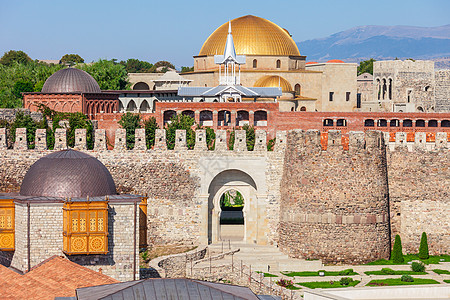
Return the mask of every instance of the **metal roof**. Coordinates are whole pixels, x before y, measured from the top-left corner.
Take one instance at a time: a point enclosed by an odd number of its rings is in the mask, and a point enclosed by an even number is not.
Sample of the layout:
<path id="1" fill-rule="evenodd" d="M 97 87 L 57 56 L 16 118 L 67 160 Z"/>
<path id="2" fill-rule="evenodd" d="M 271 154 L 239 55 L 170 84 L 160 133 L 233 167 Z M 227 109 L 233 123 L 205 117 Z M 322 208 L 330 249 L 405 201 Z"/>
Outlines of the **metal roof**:
<path id="1" fill-rule="evenodd" d="M 101 89 L 96 81 L 91 75 L 84 71 L 79 69 L 73 68 L 66 68 L 56 72 L 48 78 L 44 84 L 41 93 L 72 93 L 76 92 L 85 93 L 102 93 Z"/>
<path id="2" fill-rule="evenodd" d="M 245 87 L 238 85 L 229 86 L 227 85 L 221 85 L 212 88 L 208 87 L 179 87 L 178 92 L 178 96 L 186 96 L 209 97 L 215 97 L 227 93 L 232 90 L 237 93 L 244 97 L 274 97 L 281 96 L 282 92 L 281 88 L 277 87 Z"/>

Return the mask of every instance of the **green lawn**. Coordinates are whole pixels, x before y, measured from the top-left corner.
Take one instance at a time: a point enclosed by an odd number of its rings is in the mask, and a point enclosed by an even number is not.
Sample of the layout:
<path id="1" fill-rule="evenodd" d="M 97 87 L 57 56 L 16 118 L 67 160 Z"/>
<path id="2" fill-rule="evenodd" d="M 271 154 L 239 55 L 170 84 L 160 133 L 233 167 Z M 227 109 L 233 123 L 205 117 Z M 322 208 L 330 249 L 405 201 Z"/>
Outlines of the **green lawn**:
<path id="1" fill-rule="evenodd" d="M 307 282 L 303 282 L 295 283 L 298 285 L 304 286 L 312 289 L 319 288 L 338 288 L 351 287 L 356 285 L 361 281 L 355 280 L 348 285 L 344 286 L 341 285 L 339 281 L 325 281 Z"/>
<path id="2" fill-rule="evenodd" d="M 438 274 L 446 274 L 450 275 L 450 271 L 441 269 L 433 269 L 432 271 Z"/>
<path id="3" fill-rule="evenodd" d="M 445 283 L 450 283 L 450 280 L 444 280 Z"/>
<path id="4" fill-rule="evenodd" d="M 441 262 L 440 260 L 442 259 L 446 262 L 450 262 L 450 255 L 431 256 L 427 259 L 419 259 L 418 255 L 414 254 L 406 254 L 408 255 L 404 255 L 404 263 L 401 264 L 406 264 L 410 261 L 417 260 L 421 261 L 425 264 L 437 264 Z M 380 259 L 372 262 L 367 263 L 366 265 L 396 265 L 396 263 L 395 263 L 391 260 Z"/>
<path id="5" fill-rule="evenodd" d="M 405 271 L 396 271 L 395 269 L 394 274 L 388 274 L 384 273 L 381 271 L 369 271 L 363 272 L 367 275 L 424 275 L 428 274 L 427 272 L 423 272 Z"/>
<path id="6" fill-rule="evenodd" d="M 431 279 L 428 279 L 414 278 L 414 282 L 407 282 L 401 281 L 400 277 L 395 279 L 387 279 L 373 280 L 368 283 L 367 286 L 386 286 L 407 285 L 412 285 L 433 284 L 439 284 L 439 282 L 435 280 Z"/>
<path id="7" fill-rule="evenodd" d="M 264 273 L 263 272 L 264 277 L 277 277 L 279 276 L 272 274 L 268 273 Z M 256 273 L 262 273 L 261 271 L 257 271 Z"/>
<path id="8" fill-rule="evenodd" d="M 300 272 L 280 272 L 284 275 L 291 277 L 296 277 L 294 276 L 303 277 L 308 277 L 319 276 L 318 271 L 304 271 Z M 347 276 L 358 275 L 358 273 L 354 272 L 352 272 L 348 274 L 345 275 L 339 274 L 339 271 L 325 271 L 325 276 Z"/>

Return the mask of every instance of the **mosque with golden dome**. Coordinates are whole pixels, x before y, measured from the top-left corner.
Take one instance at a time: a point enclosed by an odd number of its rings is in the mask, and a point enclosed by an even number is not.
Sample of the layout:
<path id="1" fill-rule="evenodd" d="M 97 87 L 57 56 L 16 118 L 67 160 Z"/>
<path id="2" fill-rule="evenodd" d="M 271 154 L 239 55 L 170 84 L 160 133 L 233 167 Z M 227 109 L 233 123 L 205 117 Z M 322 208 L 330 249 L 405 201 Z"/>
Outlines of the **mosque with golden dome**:
<path id="1" fill-rule="evenodd" d="M 353 111 L 357 108 L 356 96 L 357 88 L 356 83 L 357 65 L 336 60 L 331 60 L 325 63 L 306 62 L 306 56 L 300 54 L 298 47 L 287 30 L 268 20 L 256 16 L 248 15 L 237 18 L 225 23 L 216 29 L 207 39 L 194 59 L 194 71 L 180 74 L 183 78 L 189 81 L 189 88 L 179 87 L 183 91 L 195 91 L 191 88 L 197 87 L 197 93 L 190 93 L 184 94 L 179 91 L 178 96 L 187 101 L 201 102 L 218 101 L 217 98 L 211 97 L 204 93 L 206 88 L 211 89 L 223 85 L 225 66 L 221 67 L 215 57 L 225 55 L 231 28 L 233 45 L 236 56 L 246 57 L 241 63 L 234 65 L 238 69 L 235 74 L 239 77 L 239 85 L 250 89 L 273 88 L 280 88 L 282 93 L 277 95 L 261 93 L 256 96 L 241 93 L 241 97 L 227 97 L 224 101 L 238 101 L 279 102 L 280 111 Z M 130 80 L 133 85 L 133 90 L 144 82 L 150 88 L 157 89 L 150 77 L 146 83 L 143 75 L 130 74 Z"/>

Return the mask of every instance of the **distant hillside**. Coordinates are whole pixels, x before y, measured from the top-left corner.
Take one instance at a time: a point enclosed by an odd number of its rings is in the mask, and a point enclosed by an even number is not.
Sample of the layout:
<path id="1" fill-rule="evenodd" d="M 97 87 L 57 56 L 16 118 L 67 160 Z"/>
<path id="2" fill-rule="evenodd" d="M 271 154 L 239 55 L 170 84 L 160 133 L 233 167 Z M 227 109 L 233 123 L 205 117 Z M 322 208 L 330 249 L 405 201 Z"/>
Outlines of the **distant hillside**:
<path id="1" fill-rule="evenodd" d="M 306 55 L 308 61 L 325 61 L 331 59 L 341 59 L 347 62 L 358 62 L 370 58 L 374 58 L 378 60 L 385 59 L 392 59 L 396 58 L 403 59 L 409 58 L 418 59 L 429 59 L 437 61 L 437 67 L 450 67 L 450 25 L 435 27 L 391 26 L 365 26 L 357 27 L 337 33 L 325 38 L 316 39 L 304 41 L 297 44 L 302 55 Z"/>

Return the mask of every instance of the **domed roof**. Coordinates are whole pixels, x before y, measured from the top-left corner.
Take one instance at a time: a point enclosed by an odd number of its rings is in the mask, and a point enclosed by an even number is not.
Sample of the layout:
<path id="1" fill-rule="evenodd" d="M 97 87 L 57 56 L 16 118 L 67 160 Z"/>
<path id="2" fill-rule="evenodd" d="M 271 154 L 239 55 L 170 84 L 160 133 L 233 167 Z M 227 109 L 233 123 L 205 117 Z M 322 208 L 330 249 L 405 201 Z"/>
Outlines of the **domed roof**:
<path id="1" fill-rule="evenodd" d="M 346 63 L 343 61 L 338 59 L 335 59 L 327 61 L 327 63 Z"/>
<path id="2" fill-rule="evenodd" d="M 306 65 L 315 64 L 319 63 L 317 62 L 313 62 L 315 61 L 311 62 L 307 62 Z"/>
<path id="3" fill-rule="evenodd" d="M 274 75 L 267 75 L 269 76 L 264 76 L 259 79 L 255 82 L 254 87 L 281 87 L 283 93 L 284 92 L 292 92 L 293 90 L 291 85 L 287 80 L 280 76 Z"/>
<path id="4" fill-rule="evenodd" d="M 101 89 L 96 81 L 91 75 L 84 71 L 79 69 L 73 68 L 68 68 L 57 71 L 48 78 L 44 84 L 41 92 L 46 93 L 69 93 L 73 92 L 90 93 L 101 93 Z"/>
<path id="5" fill-rule="evenodd" d="M 236 51 L 237 55 L 265 55 L 286 56 L 291 55 L 299 57 L 300 53 L 295 43 L 287 31 L 274 23 L 265 19 L 250 15 L 231 20 L 231 28 Z M 199 55 L 210 55 L 223 54 L 226 42 L 228 31 L 228 21 L 215 30 L 207 39 L 200 50 Z"/>
<path id="6" fill-rule="evenodd" d="M 78 198 L 101 196 L 117 194 L 113 178 L 105 166 L 97 159 L 87 154 L 73 150 L 62 150 L 43 157 L 38 160 L 30 167 L 23 180 L 20 191 L 20 195 L 27 196 L 67 197 Z"/>

